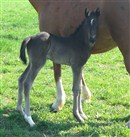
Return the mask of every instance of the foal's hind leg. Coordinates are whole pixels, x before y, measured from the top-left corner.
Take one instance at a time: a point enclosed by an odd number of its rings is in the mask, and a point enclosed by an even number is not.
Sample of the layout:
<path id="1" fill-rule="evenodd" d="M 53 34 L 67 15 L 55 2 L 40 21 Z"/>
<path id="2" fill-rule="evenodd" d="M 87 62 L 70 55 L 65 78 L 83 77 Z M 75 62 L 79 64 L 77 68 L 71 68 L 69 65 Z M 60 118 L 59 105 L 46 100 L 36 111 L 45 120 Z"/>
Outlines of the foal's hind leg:
<path id="1" fill-rule="evenodd" d="M 89 89 L 85 83 L 85 81 L 83 75 L 82 76 L 82 95 L 83 93 L 82 98 L 82 102 L 88 101 L 86 102 L 91 102 L 91 93 Z"/>
<path id="2" fill-rule="evenodd" d="M 39 61 L 38 61 L 34 63 L 33 62 L 30 66 L 30 69 L 27 76 L 25 81 L 24 82 L 24 88 L 25 102 L 25 112 L 24 116 L 25 120 L 30 124 L 30 126 L 36 125 L 35 124 L 32 119 L 30 112 L 30 102 L 29 97 L 31 88 L 34 80 L 41 68 L 45 62 L 45 60 L 43 63 Z M 39 62 L 41 63 L 36 63 Z"/>
<path id="3" fill-rule="evenodd" d="M 18 96 L 17 109 L 19 112 L 23 114 L 22 105 L 22 96 L 23 88 L 23 84 L 26 78 L 27 74 L 28 73 L 30 68 L 30 63 L 25 70 L 19 78 L 18 81 Z"/>

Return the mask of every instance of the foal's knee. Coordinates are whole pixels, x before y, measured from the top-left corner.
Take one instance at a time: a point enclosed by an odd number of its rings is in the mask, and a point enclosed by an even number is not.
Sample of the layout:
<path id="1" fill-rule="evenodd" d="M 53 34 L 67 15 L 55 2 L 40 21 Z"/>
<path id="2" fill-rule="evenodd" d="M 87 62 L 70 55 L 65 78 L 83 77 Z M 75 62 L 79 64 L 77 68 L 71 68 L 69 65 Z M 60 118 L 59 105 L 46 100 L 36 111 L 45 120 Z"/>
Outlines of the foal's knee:
<path id="1" fill-rule="evenodd" d="M 73 90 L 73 95 L 76 97 L 80 95 L 81 94 L 81 90 Z"/>
<path id="2" fill-rule="evenodd" d="M 80 94 L 81 94 L 81 88 L 75 88 L 77 89 L 73 88 L 72 90 L 74 95 L 77 96 Z"/>

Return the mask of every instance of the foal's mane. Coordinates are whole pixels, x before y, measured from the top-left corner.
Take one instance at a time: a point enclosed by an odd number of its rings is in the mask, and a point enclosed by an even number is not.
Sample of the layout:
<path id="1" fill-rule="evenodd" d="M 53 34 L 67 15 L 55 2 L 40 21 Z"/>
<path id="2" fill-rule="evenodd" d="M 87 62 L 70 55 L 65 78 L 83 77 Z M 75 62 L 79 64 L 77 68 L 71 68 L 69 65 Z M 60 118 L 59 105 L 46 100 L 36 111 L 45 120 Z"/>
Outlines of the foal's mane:
<path id="1" fill-rule="evenodd" d="M 85 18 L 77 28 L 70 36 L 72 36 L 76 34 L 80 29 L 83 25 L 86 19 L 86 16 Z M 92 15 L 90 16 L 94 16 L 94 12 L 92 11 L 89 16 Z M 88 17 L 87 16 L 87 18 L 88 18 Z"/>
<path id="2" fill-rule="evenodd" d="M 74 32 L 71 34 L 69 35 L 71 36 L 75 35 L 80 29 L 83 25 L 85 21 L 85 19 L 84 19 Z"/>

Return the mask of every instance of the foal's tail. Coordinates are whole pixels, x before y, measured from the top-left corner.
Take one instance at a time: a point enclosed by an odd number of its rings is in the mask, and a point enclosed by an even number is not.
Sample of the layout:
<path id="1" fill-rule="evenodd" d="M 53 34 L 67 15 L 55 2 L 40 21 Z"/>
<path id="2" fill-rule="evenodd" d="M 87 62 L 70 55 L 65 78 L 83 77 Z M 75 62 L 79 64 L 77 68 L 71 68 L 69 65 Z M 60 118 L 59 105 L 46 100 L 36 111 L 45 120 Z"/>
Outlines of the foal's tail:
<path id="1" fill-rule="evenodd" d="M 25 65 L 27 63 L 25 51 L 25 49 L 29 43 L 29 42 L 31 39 L 31 37 L 28 37 L 24 39 L 21 46 L 20 53 L 20 58 L 23 62 Z"/>

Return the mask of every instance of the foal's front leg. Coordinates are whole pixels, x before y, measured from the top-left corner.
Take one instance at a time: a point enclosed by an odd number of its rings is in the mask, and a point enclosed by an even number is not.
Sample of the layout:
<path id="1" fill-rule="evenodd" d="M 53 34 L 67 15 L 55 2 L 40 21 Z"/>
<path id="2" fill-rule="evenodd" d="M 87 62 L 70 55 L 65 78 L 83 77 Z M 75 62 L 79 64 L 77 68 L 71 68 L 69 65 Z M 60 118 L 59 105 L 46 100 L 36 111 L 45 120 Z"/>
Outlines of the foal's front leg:
<path id="1" fill-rule="evenodd" d="M 78 105 L 80 116 L 85 120 L 87 118 L 85 114 L 82 109 L 81 96 L 82 95 L 79 95 L 78 100 Z"/>
<path id="2" fill-rule="evenodd" d="M 72 66 L 73 76 L 73 87 L 72 92 L 73 90 L 73 113 L 76 119 L 80 122 L 84 122 L 84 119 L 86 119 L 86 116 L 83 111 L 82 108 L 80 96 L 81 92 L 81 86 L 82 72 L 82 66 L 81 68 L 73 67 Z"/>

